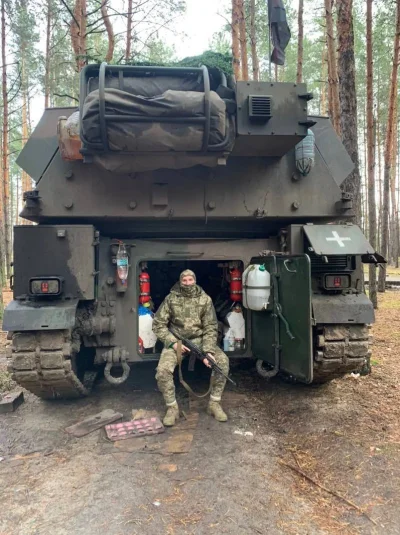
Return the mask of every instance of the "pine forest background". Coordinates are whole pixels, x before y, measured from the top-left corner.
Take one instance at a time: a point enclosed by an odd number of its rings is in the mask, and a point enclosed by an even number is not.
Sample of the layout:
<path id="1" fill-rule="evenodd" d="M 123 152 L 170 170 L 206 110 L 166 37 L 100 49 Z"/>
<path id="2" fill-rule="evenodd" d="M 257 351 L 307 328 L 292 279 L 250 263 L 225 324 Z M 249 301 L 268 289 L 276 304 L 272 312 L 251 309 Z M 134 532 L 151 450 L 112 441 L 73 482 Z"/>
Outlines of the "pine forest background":
<path id="1" fill-rule="evenodd" d="M 0 0 L 1 65 L 2 85 L 0 104 L 0 256 L 0 282 L 6 287 L 11 272 L 12 252 L 12 228 L 14 224 L 30 224 L 18 216 L 23 204 L 23 192 L 34 189 L 31 180 L 16 164 L 16 159 L 31 133 L 39 107 L 77 106 L 80 71 L 85 64 L 104 61 L 121 64 L 136 62 L 169 64 L 213 61 L 234 72 L 237 79 L 273 80 L 288 82 L 306 81 L 315 98 L 309 102 L 310 113 L 329 116 L 355 164 L 355 170 L 343 185 L 344 190 L 352 194 L 358 223 L 372 244 L 394 267 L 399 265 L 400 153 L 400 94 L 398 86 L 400 51 L 400 0 L 285 0 L 285 7 L 292 38 L 286 50 L 285 66 L 269 66 L 269 32 L 266 0 L 236 0 L 220 10 L 221 30 L 213 36 L 207 48 L 217 54 L 206 52 L 202 57 L 182 59 L 184 54 L 165 38 L 165 30 L 174 31 L 174 24 L 185 11 L 185 0 Z M 376 307 L 377 273 L 379 290 L 384 291 L 386 270 L 370 267 L 370 297 Z"/>

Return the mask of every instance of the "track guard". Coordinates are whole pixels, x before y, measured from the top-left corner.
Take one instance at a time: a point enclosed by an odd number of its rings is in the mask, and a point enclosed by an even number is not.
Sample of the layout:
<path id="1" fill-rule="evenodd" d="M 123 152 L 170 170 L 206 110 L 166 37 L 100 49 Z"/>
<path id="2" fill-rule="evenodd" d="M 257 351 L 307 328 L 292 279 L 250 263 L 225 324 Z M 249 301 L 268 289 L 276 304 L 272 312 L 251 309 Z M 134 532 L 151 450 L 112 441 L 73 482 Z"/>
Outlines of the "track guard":
<path id="1" fill-rule="evenodd" d="M 11 301 L 4 312 L 3 325 L 3 330 L 8 331 L 43 331 L 63 329 L 72 329 L 75 324 L 76 309 L 78 304 L 78 299 L 72 300 L 67 301 L 43 302 L 38 302 L 34 301 L 30 302 Z"/>

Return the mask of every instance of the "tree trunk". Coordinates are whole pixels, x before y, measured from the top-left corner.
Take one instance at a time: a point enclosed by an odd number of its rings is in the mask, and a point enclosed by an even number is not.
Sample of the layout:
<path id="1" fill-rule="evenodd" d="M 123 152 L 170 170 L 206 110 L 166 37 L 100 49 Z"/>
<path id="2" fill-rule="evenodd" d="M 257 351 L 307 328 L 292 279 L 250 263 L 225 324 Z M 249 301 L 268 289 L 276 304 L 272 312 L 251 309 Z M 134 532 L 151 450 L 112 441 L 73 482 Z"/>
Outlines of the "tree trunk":
<path id="1" fill-rule="evenodd" d="M 26 70 L 26 66 L 25 51 L 26 47 L 24 43 L 21 46 L 21 79 L 22 107 L 21 111 L 22 127 L 22 147 L 24 147 L 27 141 L 29 136 L 28 131 L 28 119 L 27 115 L 28 101 L 27 92 L 28 82 Z M 21 177 L 21 201 L 24 193 L 32 189 L 30 176 L 26 172 L 22 170 Z M 23 224 L 31 225 L 32 222 L 23 219 Z"/>
<path id="2" fill-rule="evenodd" d="M 29 92 L 27 92 L 27 137 L 29 138 L 32 132 L 31 113 L 31 101 L 29 97 Z"/>
<path id="3" fill-rule="evenodd" d="M 301 83 L 303 74 L 303 18 L 304 4 L 304 0 L 299 0 L 298 17 L 298 46 L 297 69 L 297 74 L 296 79 L 297 83 Z"/>
<path id="4" fill-rule="evenodd" d="M 354 170 L 344 182 L 341 189 L 353 195 L 353 205 L 355 212 L 355 222 L 361 226 L 361 197 L 360 193 L 361 181 L 359 166 L 358 141 L 357 116 L 357 102 L 355 78 L 354 36 L 352 12 L 352 0 L 337 0 L 337 27 L 339 39 L 338 63 L 339 81 L 339 90 L 341 114 L 341 122 L 340 127 L 343 143 L 354 164 Z"/>
<path id="5" fill-rule="evenodd" d="M 362 182 L 361 189 L 361 202 L 363 227 L 363 232 L 368 239 L 369 234 L 368 221 L 368 191 L 367 168 L 367 131 L 366 110 L 366 106 L 364 107 L 363 128 L 363 171 L 361 181 Z"/>
<path id="6" fill-rule="evenodd" d="M 2 186 L 3 181 L 2 178 L 2 166 L 0 169 L 0 185 L 1 183 L 0 192 L 0 290 L 4 287 L 5 283 L 5 245 L 4 222 L 4 190 Z M 0 313 L 3 310 L 1 298 L 3 293 L 0 291 L 1 296 L 0 299 Z"/>
<path id="7" fill-rule="evenodd" d="M 86 0 L 75 0 L 75 4 L 73 14 L 74 15 L 70 25 L 70 31 L 73 50 L 75 54 L 77 69 L 79 73 L 86 64 L 87 57 L 86 44 L 86 37 L 87 15 Z"/>
<path id="8" fill-rule="evenodd" d="M 87 28 L 87 0 L 81 0 L 81 19 L 80 40 L 81 58 L 79 64 L 79 73 L 87 63 L 87 48 L 86 44 L 87 36 L 86 32 Z"/>
<path id="9" fill-rule="evenodd" d="M 21 112 L 22 126 L 21 124 L 22 132 L 22 148 L 24 147 L 27 141 L 28 136 L 27 127 L 27 104 L 26 79 L 25 56 L 25 47 L 24 44 L 21 48 L 21 82 L 22 104 Z M 26 172 L 23 169 L 21 174 L 22 180 L 22 194 L 31 188 L 27 186 L 29 178 Z"/>
<path id="10" fill-rule="evenodd" d="M 329 97 L 330 95 L 330 103 L 331 117 L 333 125 L 337 134 L 340 136 L 340 105 L 339 98 L 338 75 L 336 53 L 336 40 L 335 38 L 333 21 L 332 10 L 333 0 L 324 0 L 325 4 L 326 22 L 326 30 L 328 54 L 328 81 L 330 88 Z"/>
<path id="11" fill-rule="evenodd" d="M 16 176 L 16 201 L 15 226 L 19 224 L 19 209 L 20 203 L 19 205 L 20 189 L 20 178 L 18 173 Z"/>
<path id="12" fill-rule="evenodd" d="M 323 50 L 322 54 L 321 75 L 321 89 L 320 110 L 320 114 L 325 117 L 328 113 L 328 109 L 327 80 L 327 54 L 326 41 Z"/>
<path id="13" fill-rule="evenodd" d="M 382 214 L 382 227 L 381 254 L 387 258 L 388 254 L 389 195 L 392 160 L 393 138 L 394 134 L 395 104 L 397 84 L 397 79 L 400 55 L 400 0 L 396 0 L 396 26 L 394 44 L 393 62 L 388 103 L 389 103 L 385 143 L 384 163 L 383 207 Z M 385 263 L 379 273 L 378 291 L 385 292 L 386 272 L 386 266 Z"/>
<path id="14" fill-rule="evenodd" d="M 390 186 L 391 208 L 391 224 L 390 257 L 393 265 L 395 265 L 398 255 L 397 244 L 398 240 L 397 236 L 398 230 L 398 218 L 396 202 L 396 174 L 397 152 L 397 114 L 398 110 L 397 97 L 395 100 L 394 123 L 394 127 L 392 149 L 392 156 L 391 171 Z M 396 95 L 398 85 L 396 82 Z"/>
<path id="15" fill-rule="evenodd" d="M 3 187 L 2 166 L 0 166 L 0 291 L 3 287 L 5 282 L 5 246 L 4 223 L 4 191 Z M 2 305 L 2 301 L 0 301 L 0 311 L 3 311 Z M 1 146 L 2 146 L 2 139 L 0 139 Z M 0 134 L 0 138 L 2 134 L 2 128 Z M 1 290 L 0 294 L 2 294 Z"/>
<path id="16" fill-rule="evenodd" d="M 5 285 L 6 278 L 5 273 L 5 266 L 4 262 L 5 260 L 5 247 L 4 224 L 3 188 L 1 186 L 0 191 L 0 313 L 2 318 L 3 310 L 4 310 L 2 289 Z"/>
<path id="17" fill-rule="evenodd" d="M 376 239 L 377 224 L 376 217 L 375 184 L 375 137 L 376 123 L 374 122 L 373 111 L 373 56 L 372 33 L 372 0 L 367 0 L 366 34 L 367 46 L 367 76 L 366 80 L 367 94 L 367 103 L 366 107 L 367 121 L 367 165 L 368 187 L 369 236 L 369 241 L 375 250 L 377 246 Z M 375 264 L 369 264 L 369 297 L 375 309 L 378 307 L 377 297 L 377 291 L 376 268 Z"/>
<path id="18" fill-rule="evenodd" d="M 52 13 L 51 4 L 52 0 L 47 0 L 47 13 L 46 17 L 47 21 L 46 30 L 46 39 L 45 62 L 45 75 L 44 80 L 45 102 L 45 108 L 48 108 L 50 105 L 50 53 L 51 31 Z"/>
<path id="19" fill-rule="evenodd" d="M 334 115 L 333 106 L 333 91 L 332 86 L 329 81 L 330 77 L 329 70 L 330 70 L 329 63 L 328 64 L 328 85 L 327 89 L 328 99 L 328 115 L 331 119 L 333 125 L 333 113 Z"/>
<path id="20" fill-rule="evenodd" d="M 128 0 L 127 26 L 127 35 L 126 42 L 125 59 L 127 63 L 130 59 L 131 55 L 132 31 L 132 0 Z"/>
<path id="21" fill-rule="evenodd" d="M 107 53 L 105 57 L 105 62 L 110 63 L 111 62 L 114 54 L 115 40 L 113 29 L 107 10 L 107 4 L 108 0 L 103 0 L 101 6 L 101 12 L 105 27 L 107 32 L 108 42 L 108 48 Z"/>
<path id="22" fill-rule="evenodd" d="M 240 14 L 240 10 L 238 4 L 238 0 L 232 0 L 232 22 L 231 26 L 232 32 L 232 45 L 233 69 L 235 77 L 237 81 L 242 80 L 241 70 L 240 49 L 239 28 Z"/>
<path id="23" fill-rule="evenodd" d="M 257 51 L 256 31 L 255 18 L 255 0 L 250 0 L 250 32 L 251 50 L 252 64 L 253 80 L 258 82 L 259 78 L 259 61 Z"/>
<path id="24" fill-rule="evenodd" d="M 397 156 L 397 185 L 396 192 L 397 190 L 396 211 L 396 230 L 397 234 L 396 251 L 397 252 L 395 260 L 395 267 L 397 268 L 399 267 L 400 245 L 400 222 L 399 218 L 400 206 L 400 156 L 399 137 L 400 139 L 399 133 L 400 127 L 399 129 L 399 122 L 396 127 L 397 147 L 396 146 Z M 399 118 L 399 112 L 398 115 Z"/>
<path id="25" fill-rule="evenodd" d="M 376 133 L 376 143 L 378 166 L 378 190 L 379 194 L 378 199 L 378 215 L 377 238 L 377 250 L 381 250 L 381 239 L 382 217 L 382 201 L 383 197 L 381 159 L 381 132 L 380 127 L 381 125 L 379 112 L 380 108 L 380 103 L 379 80 L 378 76 L 377 84 L 378 88 L 377 95 L 377 110 Z"/>
<path id="26" fill-rule="evenodd" d="M 80 47 L 80 34 L 81 22 L 80 18 L 81 10 L 81 0 L 75 0 L 75 3 L 73 15 L 74 15 L 70 25 L 70 31 L 72 47 L 75 55 L 75 60 L 77 65 L 77 69 L 79 72 L 79 56 L 81 52 Z"/>
<path id="27" fill-rule="evenodd" d="M 1 22 L 2 34 L 1 38 L 2 66 L 2 88 L 3 110 L 2 146 L 2 171 L 3 193 L 3 204 L 4 254 L 6 264 L 5 269 L 5 276 L 8 280 L 9 275 L 11 256 L 11 240 L 10 225 L 9 210 L 10 206 L 9 201 L 10 194 L 9 189 L 9 168 L 8 145 L 9 120 L 8 111 L 7 73 L 6 48 L 5 2 L 5 0 L 1 0 Z"/>
<path id="28" fill-rule="evenodd" d="M 240 47 L 240 51 L 242 70 L 242 79 L 247 81 L 249 79 L 248 70 L 247 42 L 246 28 L 245 13 L 244 4 L 244 0 L 238 0 L 238 5 L 240 13 L 239 24 Z"/>

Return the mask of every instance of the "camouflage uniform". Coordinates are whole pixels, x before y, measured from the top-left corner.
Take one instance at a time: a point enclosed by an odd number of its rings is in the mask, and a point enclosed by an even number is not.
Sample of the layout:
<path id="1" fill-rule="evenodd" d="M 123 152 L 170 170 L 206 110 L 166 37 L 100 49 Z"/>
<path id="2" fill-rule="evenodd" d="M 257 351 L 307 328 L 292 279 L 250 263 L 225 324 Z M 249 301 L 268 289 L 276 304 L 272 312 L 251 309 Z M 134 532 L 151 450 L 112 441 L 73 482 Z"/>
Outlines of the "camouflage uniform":
<path id="1" fill-rule="evenodd" d="M 162 393 L 167 406 L 173 406 L 176 402 L 173 375 L 174 370 L 177 365 L 177 355 L 172 346 L 178 339 L 168 331 L 168 326 L 172 327 L 177 334 L 192 341 L 207 353 L 211 353 L 226 375 L 229 371 L 229 360 L 222 350 L 216 346 L 217 340 L 218 326 L 215 311 L 210 297 L 196 284 L 185 287 L 177 283 L 162 303 L 155 316 L 153 324 L 153 331 L 164 346 L 157 369 L 156 378 L 159 389 Z M 214 374 L 212 382 L 210 400 L 216 402 L 220 401 L 227 380 L 219 374 Z M 181 274 L 180 280 L 186 274 L 195 275 L 189 269 Z"/>

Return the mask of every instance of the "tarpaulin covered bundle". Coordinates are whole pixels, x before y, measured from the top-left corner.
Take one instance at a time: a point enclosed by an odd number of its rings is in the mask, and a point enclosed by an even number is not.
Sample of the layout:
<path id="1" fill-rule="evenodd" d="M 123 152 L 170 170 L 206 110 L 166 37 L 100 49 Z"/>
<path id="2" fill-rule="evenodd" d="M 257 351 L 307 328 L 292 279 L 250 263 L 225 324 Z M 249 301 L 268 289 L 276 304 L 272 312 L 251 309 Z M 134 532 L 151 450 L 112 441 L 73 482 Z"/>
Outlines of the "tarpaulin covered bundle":
<path id="1" fill-rule="evenodd" d="M 153 95 L 155 91 L 163 89 L 163 85 L 152 79 L 150 85 L 147 79 L 147 87 L 143 80 L 135 90 L 141 90 L 148 95 L 136 94 L 116 88 L 105 88 L 105 115 L 126 116 L 155 117 L 155 122 L 126 121 L 123 122 L 108 120 L 106 126 L 109 149 L 118 152 L 135 152 L 198 151 L 202 149 L 204 134 L 204 123 L 174 123 L 173 118 L 183 118 L 204 117 L 205 112 L 204 93 L 200 91 L 168 89 L 159 94 Z M 85 100 L 82 115 L 82 133 L 86 141 L 93 143 L 101 143 L 99 107 L 99 93 L 97 89 L 89 93 Z M 226 132 L 226 106 L 224 100 L 214 91 L 210 91 L 210 132 L 208 146 L 219 144 L 224 140 Z M 171 118 L 171 122 L 157 122 L 156 117 Z"/>
<path id="2" fill-rule="evenodd" d="M 167 90 L 204 92 L 204 88 L 203 79 L 196 74 L 188 74 L 184 76 L 165 76 L 160 75 L 144 76 L 124 76 L 122 80 L 118 77 L 110 75 L 106 75 L 105 80 L 105 87 L 111 89 L 118 89 L 136 95 L 141 95 L 145 97 L 153 97 L 162 94 Z M 88 88 L 88 94 L 95 90 L 99 89 L 99 77 L 92 77 L 87 80 Z M 220 73 L 216 72 L 213 77 L 210 72 L 210 79 L 211 89 L 215 89 L 220 83 Z M 216 78 L 219 73 L 219 79 Z"/>

